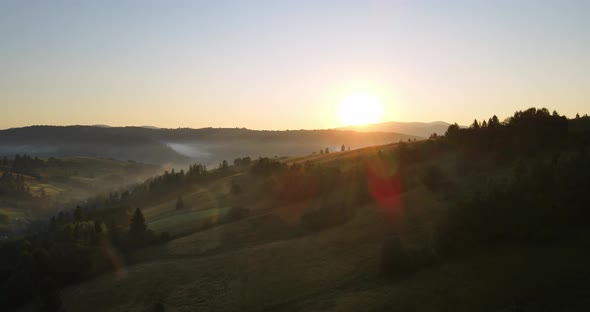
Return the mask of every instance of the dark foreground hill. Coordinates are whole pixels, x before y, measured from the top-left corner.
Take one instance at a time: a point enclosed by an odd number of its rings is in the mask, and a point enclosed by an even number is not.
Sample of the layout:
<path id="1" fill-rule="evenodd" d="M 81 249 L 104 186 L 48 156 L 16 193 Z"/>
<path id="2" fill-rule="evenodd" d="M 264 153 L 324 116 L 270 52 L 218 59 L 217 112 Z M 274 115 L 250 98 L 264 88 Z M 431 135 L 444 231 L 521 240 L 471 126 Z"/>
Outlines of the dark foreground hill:
<path id="1" fill-rule="evenodd" d="M 218 164 L 223 159 L 231 160 L 239 156 L 290 156 L 311 154 L 327 148 L 332 151 L 340 150 L 342 145 L 354 149 L 374 145 L 392 143 L 402 140 L 415 139 L 420 137 L 405 134 L 380 132 L 362 133 L 350 131 L 332 130 L 262 131 L 235 128 L 169 129 L 159 129 L 140 127 L 50 126 L 34 126 L 10 129 L 0 131 L 0 156 L 6 155 L 23 154 L 44 157 L 69 157 L 76 156 L 103 157 L 161 164 L 165 163 L 180 164 L 199 162 L 208 165 Z"/>

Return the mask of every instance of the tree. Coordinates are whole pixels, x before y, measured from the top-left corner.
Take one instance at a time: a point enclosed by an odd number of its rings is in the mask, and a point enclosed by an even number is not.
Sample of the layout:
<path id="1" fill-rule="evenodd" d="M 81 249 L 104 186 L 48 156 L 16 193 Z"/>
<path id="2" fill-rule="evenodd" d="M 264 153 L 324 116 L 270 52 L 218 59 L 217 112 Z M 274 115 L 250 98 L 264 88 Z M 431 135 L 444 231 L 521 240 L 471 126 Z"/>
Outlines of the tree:
<path id="1" fill-rule="evenodd" d="M 460 130 L 460 128 L 458 124 L 456 123 L 449 125 L 445 134 L 446 137 L 449 138 L 453 138 L 457 136 Z"/>
<path id="2" fill-rule="evenodd" d="M 579 113 L 576 114 L 576 119 L 579 119 L 580 117 Z"/>
<path id="3" fill-rule="evenodd" d="M 341 148 L 341 152 L 347 151 L 346 150 L 346 148 L 344 144 L 342 144 Z"/>
<path id="4" fill-rule="evenodd" d="M 495 125 L 499 125 L 500 123 L 498 117 L 495 115 L 493 115 L 492 120 L 493 121 Z"/>
<path id="5" fill-rule="evenodd" d="M 470 128 L 478 130 L 476 129 L 480 129 L 480 125 L 478 121 L 476 120 L 478 119 L 475 119 L 471 126 L 470 127 Z"/>
<path id="6" fill-rule="evenodd" d="M 220 163 L 219 168 L 222 171 L 227 171 L 229 167 L 228 164 L 227 160 L 224 160 Z"/>
<path id="7" fill-rule="evenodd" d="M 320 155 L 323 155 L 324 154 L 324 150 L 322 148 L 320 151 Z"/>
<path id="8" fill-rule="evenodd" d="M 130 222 L 129 231 L 130 234 L 141 234 L 146 232 L 147 228 L 146 224 L 145 223 L 145 218 L 143 214 L 139 208 L 136 208 Z"/>
<path id="9" fill-rule="evenodd" d="M 328 147 L 326 147 L 324 151 L 325 154 L 329 154 L 330 152 Z"/>
<path id="10" fill-rule="evenodd" d="M 179 196 L 176 203 L 176 210 L 180 210 L 184 208 L 184 204 L 182 196 Z"/>

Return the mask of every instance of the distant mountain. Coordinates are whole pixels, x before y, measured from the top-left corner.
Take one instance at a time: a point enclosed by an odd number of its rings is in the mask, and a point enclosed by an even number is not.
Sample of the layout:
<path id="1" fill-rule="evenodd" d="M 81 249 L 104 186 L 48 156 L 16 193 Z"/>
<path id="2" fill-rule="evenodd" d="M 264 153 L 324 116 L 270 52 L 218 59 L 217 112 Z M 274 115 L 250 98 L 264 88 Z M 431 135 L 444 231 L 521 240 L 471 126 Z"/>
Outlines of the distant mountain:
<path id="1" fill-rule="evenodd" d="M 428 138 L 432 133 L 436 133 L 439 135 L 443 135 L 450 124 L 445 122 L 439 121 L 426 123 L 424 122 L 393 122 L 388 122 L 357 126 L 351 126 L 340 128 L 341 129 L 365 132 L 391 132 L 402 133 L 419 137 Z"/>
<path id="2" fill-rule="evenodd" d="M 333 151 L 340 150 L 342 144 L 352 149 L 420 138 L 416 136 L 390 132 L 363 132 L 342 130 L 261 131 L 235 128 L 169 129 L 137 127 L 56 126 L 31 126 L 33 127 L 15 128 L 0 131 L 0 156 L 26 153 L 33 156 L 48 157 L 80 156 L 105 157 L 123 160 L 133 160 L 148 163 L 162 164 L 166 163 L 185 164 L 192 162 L 200 162 L 206 165 L 215 165 L 224 159 L 231 161 L 237 157 L 250 156 L 255 158 L 261 156 L 303 156 L 327 148 Z"/>

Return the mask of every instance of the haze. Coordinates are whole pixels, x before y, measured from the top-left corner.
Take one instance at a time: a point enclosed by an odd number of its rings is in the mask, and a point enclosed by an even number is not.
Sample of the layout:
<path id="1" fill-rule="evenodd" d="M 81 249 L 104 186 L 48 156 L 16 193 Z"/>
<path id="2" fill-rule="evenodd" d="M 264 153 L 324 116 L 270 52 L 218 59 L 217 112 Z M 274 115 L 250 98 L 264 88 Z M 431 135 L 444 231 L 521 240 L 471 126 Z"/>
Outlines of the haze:
<path id="1" fill-rule="evenodd" d="M 0 9 L 0 129 L 35 124 L 67 125 L 72 124 L 147 125 L 162 127 L 245 127 L 257 129 L 329 128 L 343 126 L 337 114 L 338 106 L 348 95 L 361 92 L 378 97 L 385 107 L 380 121 L 428 121 L 439 120 L 469 124 L 475 116 L 508 116 L 524 106 L 548 107 L 570 117 L 584 110 L 590 99 L 590 1 L 445 1 L 250 1 L 94 1 L 1 1 Z"/>

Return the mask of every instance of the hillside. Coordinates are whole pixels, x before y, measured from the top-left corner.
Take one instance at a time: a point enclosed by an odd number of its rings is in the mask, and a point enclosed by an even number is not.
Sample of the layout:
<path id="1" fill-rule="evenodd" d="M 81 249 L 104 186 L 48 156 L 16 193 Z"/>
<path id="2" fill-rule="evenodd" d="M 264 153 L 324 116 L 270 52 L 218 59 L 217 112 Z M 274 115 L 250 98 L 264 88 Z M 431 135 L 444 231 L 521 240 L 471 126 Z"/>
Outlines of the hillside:
<path id="1" fill-rule="evenodd" d="M 286 158 L 239 159 L 235 164 L 204 172 L 197 164 L 185 172 L 170 171 L 130 190 L 111 194 L 108 198 L 90 199 L 72 214 L 52 222 L 44 238 L 29 238 L 34 246 L 50 246 L 36 249 L 32 267 L 50 268 L 57 283 L 66 287 L 59 293 L 52 287 L 40 286 L 40 302 L 59 302 L 70 311 L 397 311 L 583 311 L 590 303 L 588 288 L 590 232 L 588 218 L 590 161 L 587 121 L 576 121 L 542 110 L 519 111 L 504 124 L 493 118 L 484 128 L 478 124 L 468 129 L 452 126 L 445 137 L 409 143 L 402 142 L 328 154 Z M 71 259 L 58 252 L 71 245 L 76 246 Z M 19 283 L 2 289 L 17 295 Z M 23 243 L 21 249 L 27 251 L 30 245 Z"/>
<path id="2" fill-rule="evenodd" d="M 30 127 L 9 129 L 0 131 L 0 156 L 7 155 L 11 156 L 18 153 L 42 157 L 104 157 L 127 161 L 132 160 L 146 163 L 186 165 L 197 161 L 209 166 L 215 166 L 224 159 L 233 159 L 238 156 L 250 155 L 256 157 L 292 156 L 309 154 L 327 148 L 333 151 L 340 149 L 342 144 L 353 149 L 419 138 L 418 136 L 387 132 L 373 132 L 363 133 L 350 131 L 330 130 L 260 131 L 233 128 L 164 129 L 137 127 L 112 127 L 78 126 L 57 127 L 53 126 L 34 126 Z"/>
<path id="3" fill-rule="evenodd" d="M 425 138 L 428 138 L 431 134 L 436 133 L 443 136 L 445 132 L 450 124 L 442 121 L 438 121 L 436 122 L 431 122 L 427 123 L 423 122 L 387 122 L 372 124 L 357 126 L 350 126 L 341 128 L 339 129 L 348 130 L 363 132 L 389 132 L 404 133 Z"/>
<path id="4" fill-rule="evenodd" d="M 14 158 L 2 158 L 0 165 L 0 172 L 14 177 L 21 176 L 26 190 L 18 194 L 14 191 L 2 192 L 7 185 L 5 179 L 0 179 L 0 234 L 5 235 L 20 230 L 29 223 L 52 214 L 57 210 L 69 205 L 74 205 L 94 195 L 141 182 L 161 171 L 159 166 L 110 159 L 82 157 L 42 159 L 35 159 L 20 155 L 15 166 Z"/>

